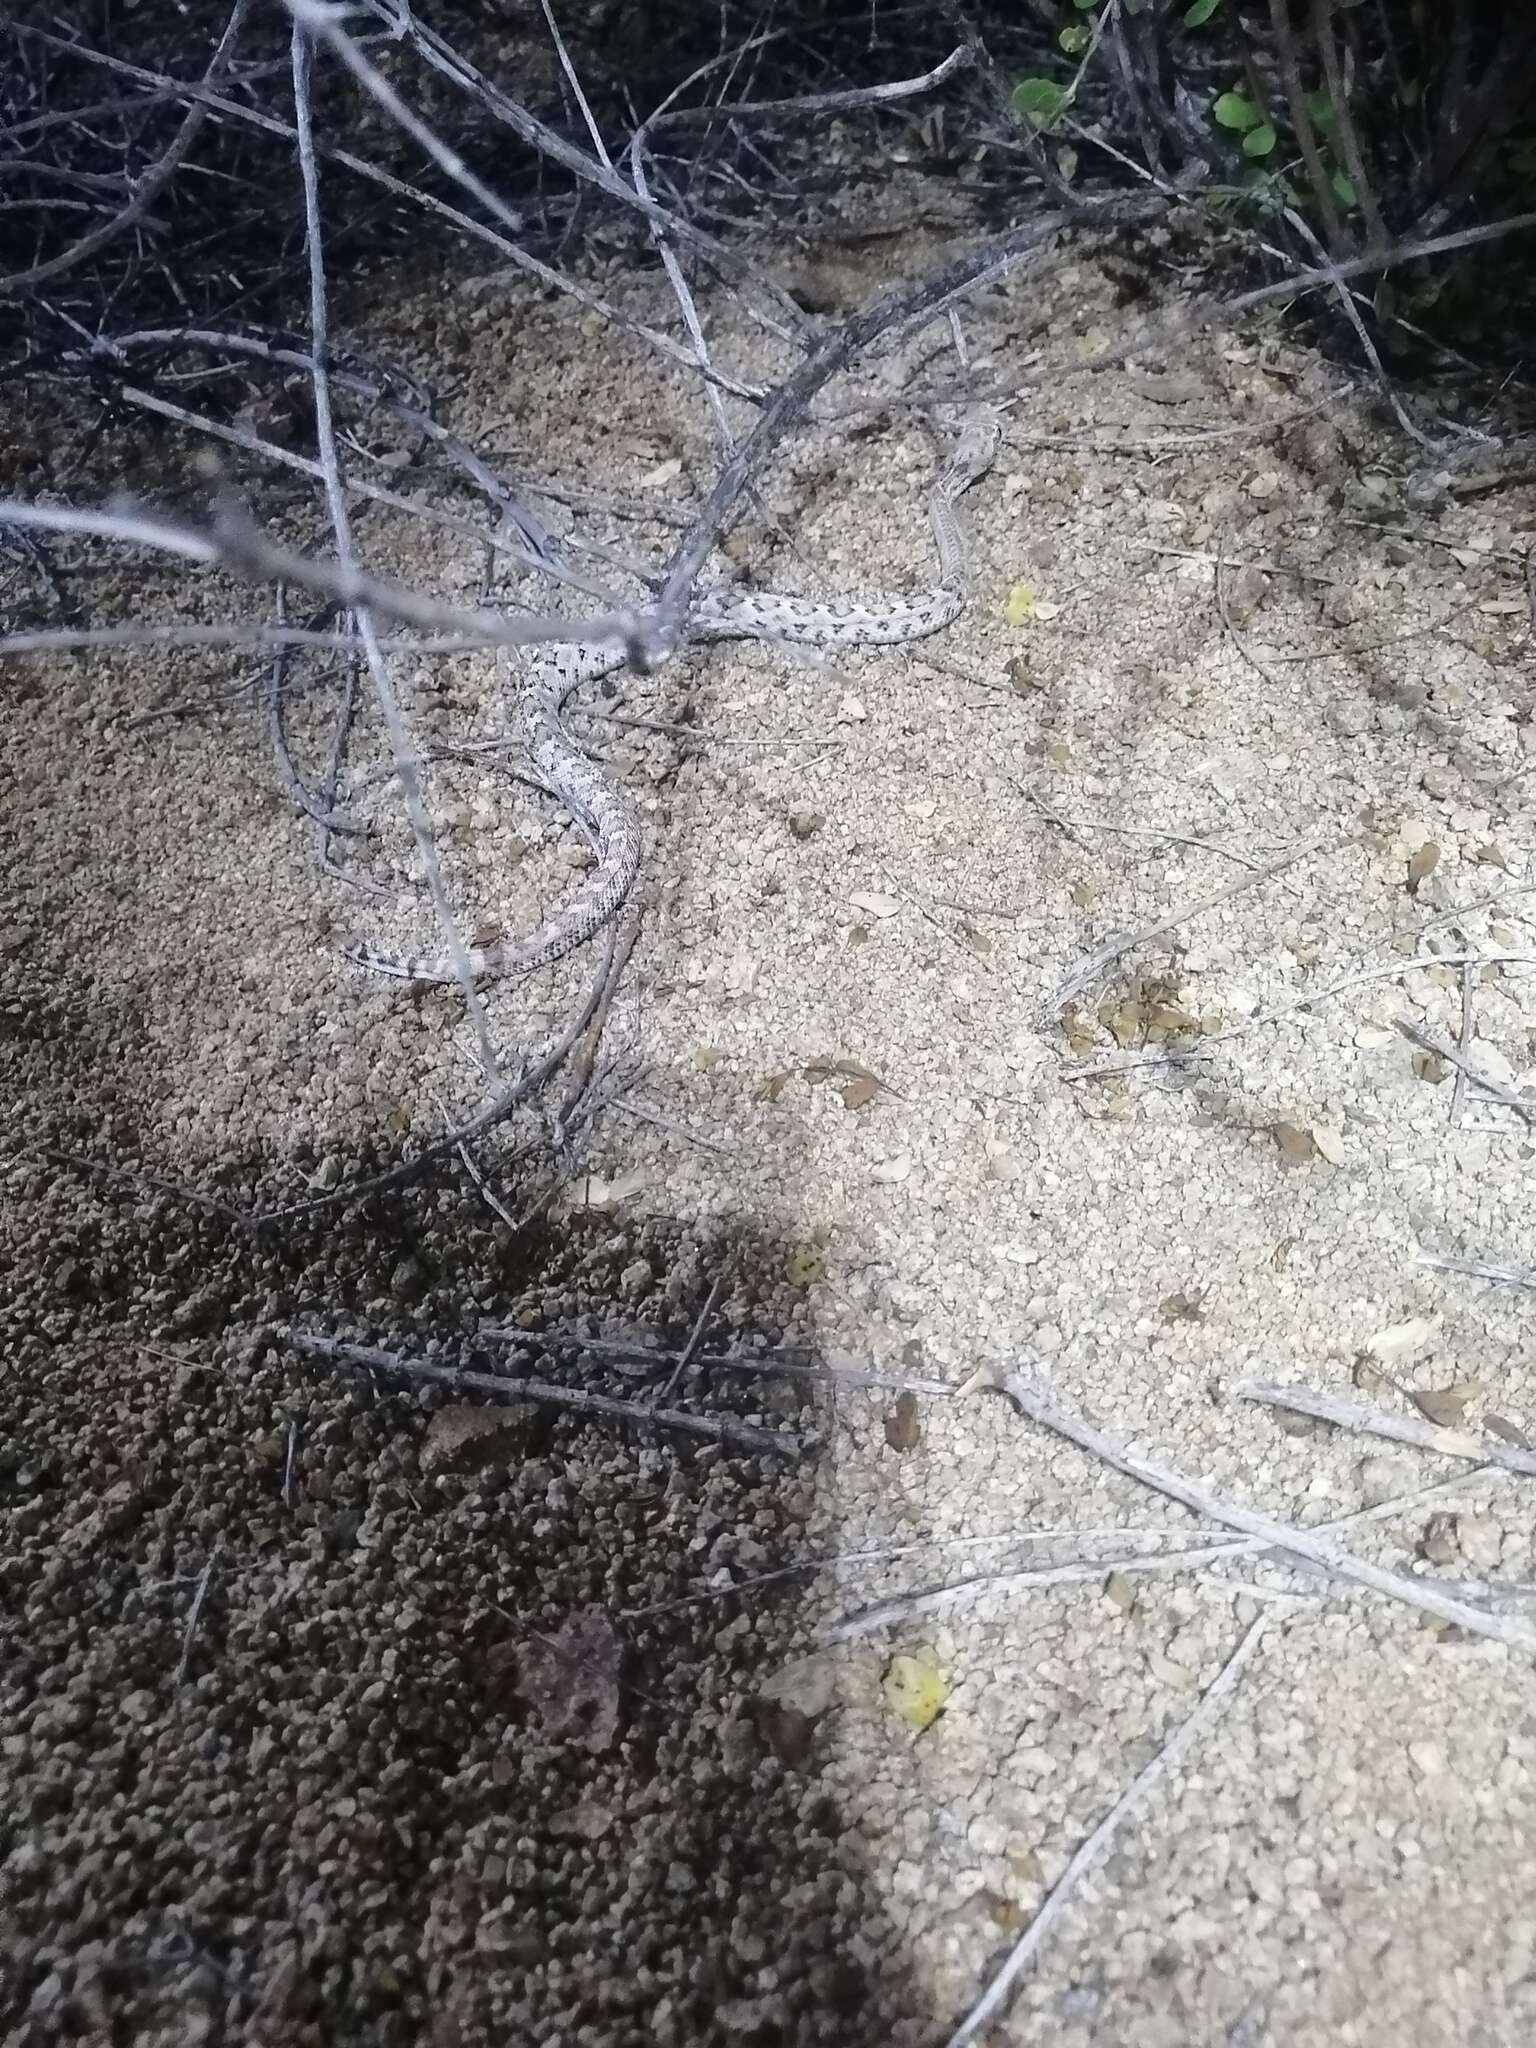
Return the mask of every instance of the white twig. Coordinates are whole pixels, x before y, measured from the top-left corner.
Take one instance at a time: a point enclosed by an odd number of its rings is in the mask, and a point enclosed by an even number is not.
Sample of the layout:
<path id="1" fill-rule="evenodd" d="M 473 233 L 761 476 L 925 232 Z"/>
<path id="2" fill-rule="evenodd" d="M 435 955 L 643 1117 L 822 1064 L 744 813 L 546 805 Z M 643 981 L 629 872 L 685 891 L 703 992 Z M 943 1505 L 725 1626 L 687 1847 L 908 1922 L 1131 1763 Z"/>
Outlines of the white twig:
<path id="1" fill-rule="evenodd" d="M 1137 1775 L 1075 1853 L 986 1991 L 948 2038 L 944 2048 L 963 2048 L 1000 2017 L 1020 1977 L 1040 1952 L 1080 1880 L 1100 1861 L 1119 1829 L 1162 1778 L 1177 1766 L 1217 1717 L 1258 1646 L 1270 1616 L 1260 1615 L 1252 1622 L 1224 1666 L 1186 1720 L 1172 1734 L 1162 1748 Z"/>
<path id="2" fill-rule="evenodd" d="M 268 542 L 252 525 L 226 508 L 211 532 L 133 509 L 107 512 L 0 500 L 0 526 L 78 534 L 150 547 L 263 584 L 282 581 L 333 600 L 348 609 L 366 608 L 428 632 L 459 632 L 487 645 L 517 647 L 550 642 L 571 644 L 595 641 L 633 645 L 642 637 L 642 615 L 626 607 L 584 620 L 532 615 L 517 617 L 483 608 L 466 609 L 434 601 L 410 589 L 375 579 L 353 566 L 319 562 Z"/>
<path id="3" fill-rule="evenodd" d="M 1512 1264 L 1436 1253 L 1421 1247 L 1416 1254 L 1418 1263 L 1434 1269 L 1487 1279 L 1496 1283 L 1536 1291 L 1536 1269 L 1524 1268 Z"/>
<path id="4" fill-rule="evenodd" d="M 1536 1652 L 1536 1630 L 1481 1610 L 1345 1552 L 1317 1534 L 1275 1520 L 1217 1496 L 1178 1473 L 1126 1451 L 1097 1429 L 1060 1409 L 1023 1373 L 1009 1370 L 994 1382 L 1026 1415 L 1112 1468 L 1209 1518 L 1315 1564 L 1330 1573 L 1426 1613 L 1452 1625 L 1530 1654 Z"/>
<path id="5" fill-rule="evenodd" d="M 1174 1551 L 1109 1555 L 1096 1559 L 1072 1559 L 1052 1566 L 983 1573 L 892 1598 L 853 1613 L 821 1631 L 821 1640 L 832 1643 L 851 1641 L 933 1615 L 948 1615 L 990 1596 L 1039 1591 L 1061 1586 L 1099 1583 L 1112 1573 L 1135 1577 L 1187 1571 L 1229 1594 L 1239 1589 L 1233 1583 L 1200 1571 L 1199 1567 L 1258 1557 L 1273 1547 L 1255 1539 L 1233 1536 Z M 1321 1525 L 1316 1534 L 1336 1534 L 1354 1527 L 1393 1518 L 1487 1477 L 1487 1466 L 1478 1467 Z M 1160 1536 L 1171 1538 L 1184 1533 L 1166 1529 Z"/>
<path id="6" fill-rule="evenodd" d="M 1469 1432 L 1443 1428 L 1417 1416 L 1399 1415 L 1366 1404 L 1353 1402 L 1302 1386 L 1288 1386 L 1252 1379 L 1239 1382 L 1230 1390 L 1235 1397 L 1454 1458 L 1471 1460 L 1527 1476 L 1536 1476 L 1536 1452 L 1490 1442 Z"/>
<path id="7" fill-rule="evenodd" d="M 302 14 L 297 14 L 292 31 L 292 69 L 299 157 L 305 208 L 307 253 L 310 285 L 311 377 L 317 444 L 339 565 L 346 572 L 356 567 L 349 511 L 337 453 L 328 371 L 328 313 L 319 203 L 318 168 L 313 143 L 309 86 L 310 45 Z M 370 610 L 362 606 L 356 616 L 373 687 L 390 741 L 395 770 L 436 915 L 445 935 L 448 954 L 465 997 L 488 1085 L 499 1094 L 501 1077 L 485 1004 L 447 895 L 421 787 L 419 768 Z"/>

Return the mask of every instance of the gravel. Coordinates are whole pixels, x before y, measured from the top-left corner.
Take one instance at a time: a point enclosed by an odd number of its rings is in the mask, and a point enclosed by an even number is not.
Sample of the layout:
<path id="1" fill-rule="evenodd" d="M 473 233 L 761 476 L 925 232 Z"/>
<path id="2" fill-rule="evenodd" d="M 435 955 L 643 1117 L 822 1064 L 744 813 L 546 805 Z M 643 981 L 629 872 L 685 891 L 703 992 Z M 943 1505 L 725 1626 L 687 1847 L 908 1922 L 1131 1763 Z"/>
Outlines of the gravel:
<path id="1" fill-rule="evenodd" d="M 1015 2042 L 1501 2044 L 1532 2033 L 1536 1714 L 1530 1670 L 1505 1651 L 1275 1568 L 1004 1595 L 831 1651 L 816 1629 L 870 1599 L 1190 1522 L 980 1396 L 910 1395 L 785 1371 L 685 1387 L 718 1414 L 822 1436 L 820 1459 L 787 1464 L 321 1370 L 273 1341 L 278 1322 L 430 1357 L 647 1395 L 612 1356 L 540 1348 L 536 1333 L 686 1335 L 718 1276 L 718 1336 L 804 1349 L 803 1363 L 959 1384 L 979 1360 L 1031 1354 L 1077 1411 L 1255 1510 L 1310 1525 L 1413 1490 L 1448 1468 L 1223 1398 L 1233 1378 L 1284 1377 L 1388 1405 L 1453 1388 L 1465 1429 L 1536 1430 L 1528 1293 L 1417 1263 L 1419 1246 L 1534 1268 L 1530 1129 L 1396 1030 L 1403 1018 L 1456 1046 L 1468 1000 L 1485 1073 L 1528 1095 L 1536 1056 L 1528 651 L 1501 555 L 1536 527 L 1530 492 L 1451 504 L 1382 544 L 1401 459 L 1323 365 L 1267 328 L 1090 377 L 1084 342 L 1119 325 L 1113 280 L 1083 260 L 988 294 L 966 320 L 973 361 L 1030 381 L 997 475 L 972 496 L 981 586 L 967 619 L 932 647 L 846 653 L 833 675 L 748 646 L 624 682 L 619 711 L 673 728 L 596 728 L 647 818 L 655 899 L 609 1030 L 619 1108 L 574 1136 L 580 1173 L 553 1195 L 492 1147 L 486 1170 L 541 1220 L 515 1234 L 457 1179 L 260 1233 L 155 1188 L 190 1182 L 241 1210 L 389 1164 L 472 1095 L 459 999 L 360 982 L 338 937 L 425 938 L 412 852 L 383 781 L 357 797 L 379 838 L 341 853 L 364 896 L 317 872 L 224 657 L 120 655 L 21 671 L 0 776 L 16 849 L 0 929 L 0 1045 L 10 1138 L 2 1188 L 3 1416 L 5 2042 L 158 2041 L 921 2044 L 944 2039 L 1082 1841 L 1219 1671 L 1261 1602 L 1288 1597 L 1224 1715 L 1075 1896 L 996 2038 Z M 454 418 L 608 493 L 709 470 L 701 423 L 630 340 L 592 339 L 531 298 L 483 319 Z M 872 440 L 818 432 L 769 481 L 795 550 L 752 528 L 732 542 L 759 582 L 854 591 L 926 579 L 928 446 L 906 414 Z M 432 775 L 449 884 L 468 919 L 522 928 L 569 882 L 565 833 L 484 755 L 457 755 Z M 1511 1602 L 1536 1578 L 1536 1527 L 1521 1483 L 1487 1478 L 1351 1539 L 1392 1570 L 1495 1581 Z M 404 695 L 425 745 L 485 739 L 499 719 L 479 664 L 411 672 Z M 445 592 L 473 589 L 480 561 L 378 523 L 374 566 Z M 557 1017 L 575 973 L 490 995 L 508 1064 Z M 375 345 L 429 366 L 462 312 L 446 291 L 405 304 Z M 938 1673 L 944 1708 L 921 1733 L 893 1712 L 883 1678 L 898 1651 Z M 217 600 L 126 575 L 93 588 L 102 618 Z M 324 758 L 328 697 L 293 703 L 295 752 Z M 750 374 L 756 346 L 722 304 L 714 342 Z M 1212 597 L 1218 556 L 1238 581 L 1229 632 Z M 524 1351 L 486 1348 L 491 1323 L 530 1331 Z M 910 356 L 873 373 L 864 395 L 898 390 Z M 1046 998 L 1104 949 L 1060 1016 Z M 657 285 L 616 285 L 655 318 Z M 1462 976 L 1468 950 L 1517 957 Z M 365 720 L 356 772 L 383 759 Z"/>

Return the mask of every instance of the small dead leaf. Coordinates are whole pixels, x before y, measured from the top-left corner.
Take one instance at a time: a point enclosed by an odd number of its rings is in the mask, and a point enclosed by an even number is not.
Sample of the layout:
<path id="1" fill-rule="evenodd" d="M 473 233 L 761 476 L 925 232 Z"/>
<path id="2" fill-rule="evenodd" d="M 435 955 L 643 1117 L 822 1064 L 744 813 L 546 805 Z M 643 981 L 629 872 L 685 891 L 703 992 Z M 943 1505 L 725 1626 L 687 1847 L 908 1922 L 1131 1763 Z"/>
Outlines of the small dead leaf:
<path id="1" fill-rule="evenodd" d="M 1379 1393 L 1391 1389 L 1394 1383 L 1371 1359 L 1367 1353 L 1359 1353 L 1355 1359 L 1351 1376 L 1353 1386 L 1362 1391 Z"/>
<path id="2" fill-rule="evenodd" d="M 531 1636 L 517 1647 L 517 1691 L 553 1736 L 574 1741 L 594 1755 L 611 1747 L 618 1732 L 622 1643 L 605 1612 L 595 1608 L 572 1612 L 554 1633 Z"/>
<path id="3" fill-rule="evenodd" d="M 1175 1658 L 1154 1648 L 1147 1653 L 1148 1668 L 1159 1682 L 1177 1691 L 1186 1692 L 1192 1689 L 1198 1680 L 1196 1672 Z"/>
<path id="4" fill-rule="evenodd" d="M 810 1288 L 824 1277 L 826 1270 L 826 1257 L 822 1250 L 812 1245 L 804 1244 L 790 1248 L 786 1258 L 786 1277 L 790 1286 L 802 1290 Z"/>
<path id="5" fill-rule="evenodd" d="M 1436 1325 L 1424 1318 L 1415 1318 L 1381 1330 L 1368 1339 L 1364 1348 L 1370 1356 L 1384 1363 L 1400 1360 L 1426 1347 L 1434 1337 Z"/>
<path id="6" fill-rule="evenodd" d="M 1097 1035 L 1090 1020 L 1080 1008 L 1074 1005 L 1065 1010 L 1061 1020 L 1068 1048 L 1075 1056 L 1082 1057 L 1092 1051 L 1097 1042 Z"/>
<path id="7" fill-rule="evenodd" d="M 690 1056 L 692 1065 L 700 1072 L 708 1072 L 718 1066 L 723 1056 L 720 1048 L 700 1042 L 693 1048 Z"/>
<path id="8" fill-rule="evenodd" d="M 916 1448 L 921 1439 L 921 1429 L 918 1417 L 918 1402 L 915 1394 L 909 1390 L 899 1394 L 896 1400 L 886 1412 L 884 1419 L 884 1433 L 888 1448 L 903 1454 Z"/>
<path id="9" fill-rule="evenodd" d="M 1129 1614 L 1134 1611 L 1137 1601 L 1136 1589 L 1128 1577 L 1120 1572 L 1111 1572 L 1104 1581 L 1103 1591 L 1104 1597 L 1123 1614 Z"/>
<path id="10" fill-rule="evenodd" d="M 805 809 L 796 809 L 789 813 L 787 822 L 791 834 L 797 839 L 803 841 L 810 839 L 820 830 L 824 822 L 822 814 L 813 810 Z"/>
<path id="11" fill-rule="evenodd" d="M 600 1800 L 582 1799 L 572 1806 L 550 1816 L 549 1825 L 550 1833 L 558 1838 L 600 1841 L 610 1833 L 615 1823 L 613 1808 Z"/>
<path id="12" fill-rule="evenodd" d="M 1180 1291 L 1168 1295 L 1159 1303 L 1159 1312 L 1165 1321 L 1200 1323 L 1205 1320 L 1204 1303 L 1207 1291 L 1202 1289 L 1192 1294 Z"/>
<path id="13" fill-rule="evenodd" d="M 576 1184 L 579 1191 L 576 1206 L 596 1211 L 614 1210 L 645 1189 L 649 1183 L 649 1170 L 639 1165 L 608 1181 L 598 1174 L 590 1174 Z"/>
<path id="14" fill-rule="evenodd" d="M 1496 867 L 1507 872 L 1509 868 L 1509 861 L 1505 850 L 1499 843 L 1491 841 L 1481 844 L 1473 849 L 1471 857 L 1477 863 Z"/>
<path id="15" fill-rule="evenodd" d="M 801 1769 L 810 1756 L 814 1737 L 814 1723 L 810 1717 L 794 1706 L 765 1703 L 755 1708 L 755 1717 L 760 1733 L 781 1763 L 791 1769 Z"/>
<path id="16" fill-rule="evenodd" d="M 1429 841 L 1419 847 L 1411 856 L 1407 865 L 1407 885 L 1410 894 L 1416 893 L 1419 887 L 1438 867 L 1441 856 L 1441 848 L 1435 842 Z"/>
<path id="17" fill-rule="evenodd" d="M 911 1153 L 901 1153 L 883 1161 L 876 1162 L 870 1169 L 870 1179 L 877 1183 L 894 1185 L 905 1181 L 911 1174 L 914 1162 Z"/>
<path id="18" fill-rule="evenodd" d="M 1123 1050 L 1139 1045 L 1143 1037 L 1145 1017 L 1142 1005 L 1135 997 L 1126 997 L 1117 1001 L 1110 999 L 1100 1008 L 1099 1019 Z"/>
<path id="19" fill-rule="evenodd" d="M 547 1424 L 531 1403 L 511 1406 L 475 1407 L 454 1404 L 433 1413 L 419 1455 L 422 1474 L 430 1478 L 447 1471 L 478 1472 L 526 1462 Z"/>
<path id="20" fill-rule="evenodd" d="M 790 1660 L 757 1685 L 755 1697 L 760 1701 L 796 1709 L 809 1720 L 814 1720 L 829 1709 L 836 1695 L 838 1664 L 833 1654 L 813 1653 Z"/>
<path id="21" fill-rule="evenodd" d="M 882 1689 L 887 1706 L 908 1726 L 920 1732 L 932 1725 L 944 1708 L 948 1695 L 948 1686 L 942 1675 L 931 1661 L 900 1653 L 893 1657 L 884 1674 Z"/>
<path id="22" fill-rule="evenodd" d="M 754 1100 L 772 1104 L 778 1101 L 790 1077 L 787 1072 L 779 1072 L 760 1077 L 753 1089 Z"/>
<path id="23" fill-rule="evenodd" d="M 1270 1263 L 1273 1270 L 1284 1271 L 1288 1267 L 1291 1253 L 1295 1246 L 1300 1241 L 1293 1235 L 1286 1235 L 1276 1242 L 1270 1254 Z"/>
<path id="24" fill-rule="evenodd" d="M 1017 696 L 1025 697 L 1043 688 L 1043 680 L 1033 672 L 1028 656 L 1021 653 L 1011 657 L 1006 666 L 1006 672 L 1012 692 Z"/>
<path id="25" fill-rule="evenodd" d="M 983 958 L 990 956 L 994 950 L 993 941 L 988 934 L 968 924 L 963 923 L 960 928 L 963 939 L 974 953 Z"/>
<path id="26" fill-rule="evenodd" d="M 1416 1047 L 1412 1053 L 1410 1063 L 1415 1077 L 1431 1085 L 1441 1085 L 1446 1079 L 1449 1071 L 1446 1063 L 1440 1055 Z"/>
<path id="27" fill-rule="evenodd" d="M 1458 1560 L 1458 1549 L 1454 1516 L 1447 1513 L 1436 1513 L 1427 1520 L 1420 1539 L 1421 1554 L 1429 1562 L 1440 1567 L 1450 1566 Z"/>
<path id="28" fill-rule="evenodd" d="M 1317 1148 L 1311 1131 L 1305 1128 L 1289 1122 L 1279 1122 L 1271 1127 L 1271 1134 L 1283 1155 L 1292 1160 L 1300 1161 L 1314 1156 Z"/>
<path id="29" fill-rule="evenodd" d="M 897 914 L 901 907 L 901 899 L 890 894 L 874 892 L 855 892 L 849 895 L 848 901 L 852 907 L 878 919 L 887 919 Z"/>
<path id="30" fill-rule="evenodd" d="M 1244 564 L 1233 574 L 1227 588 L 1228 608 L 1235 624 L 1242 626 L 1249 622 L 1262 604 L 1269 588 L 1269 576 L 1256 564 Z"/>
<path id="31" fill-rule="evenodd" d="M 1531 1439 L 1519 1426 L 1501 1415 L 1491 1414 L 1485 1417 L 1485 1427 L 1491 1435 L 1517 1448 L 1528 1450 L 1532 1448 Z"/>
<path id="32" fill-rule="evenodd" d="M 875 1099 L 881 1091 L 881 1084 L 871 1076 L 859 1076 L 847 1081 L 842 1090 L 842 1099 L 846 1108 L 851 1111 L 857 1111 Z"/>
<path id="33" fill-rule="evenodd" d="M 1479 1381 L 1469 1379 L 1456 1382 L 1440 1389 L 1410 1390 L 1413 1403 L 1427 1419 L 1438 1426 L 1453 1427 L 1460 1424 L 1470 1403 L 1482 1389 Z"/>
<path id="34" fill-rule="evenodd" d="M 639 487 L 645 489 L 657 489 L 675 481 L 681 473 L 682 467 L 681 459 L 671 458 L 659 464 L 639 479 Z"/>
<path id="35" fill-rule="evenodd" d="M 1317 1151 L 1330 1165 L 1343 1166 L 1346 1154 L 1342 1136 L 1334 1127 L 1323 1125 L 1312 1125 L 1311 1135 Z"/>
<path id="36" fill-rule="evenodd" d="M 867 1086 L 874 1092 L 889 1090 L 890 1083 L 854 1059 L 825 1057 L 811 1062 L 802 1070 L 804 1078 L 813 1086 L 823 1085 L 834 1080 L 841 1080 L 851 1085 L 842 1090 L 845 1103 L 849 1108 L 856 1108 L 871 1097 L 861 1096 L 857 1101 L 848 1101 L 853 1083 Z"/>
<path id="37" fill-rule="evenodd" d="M 1147 1018 L 1147 1031 L 1150 1039 L 1159 1040 L 1195 1032 L 1198 1027 L 1196 1018 L 1175 1003 L 1159 1000 L 1151 1005 Z"/>

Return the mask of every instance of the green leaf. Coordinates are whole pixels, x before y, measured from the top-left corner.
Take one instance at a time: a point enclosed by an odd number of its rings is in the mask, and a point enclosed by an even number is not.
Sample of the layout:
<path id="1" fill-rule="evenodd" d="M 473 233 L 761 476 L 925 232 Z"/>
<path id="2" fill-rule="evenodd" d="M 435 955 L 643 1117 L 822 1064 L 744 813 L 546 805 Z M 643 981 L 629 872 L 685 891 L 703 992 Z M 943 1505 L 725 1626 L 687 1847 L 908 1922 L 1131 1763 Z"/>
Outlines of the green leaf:
<path id="1" fill-rule="evenodd" d="M 1091 31 L 1081 27 L 1069 26 L 1059 32 L 1058 43 L 1063 52 L 1069 55 L 1077 55 L 1087 48 L 1091 41 Z"/>
<path id="2" fill-rule="evenodd" d="M 1099 4 L 1099 0 L 1073 0 L 1074 5 L 1078 11 L 1086 12 L 1091 10 Z"/>
<path id="3" fill-rule="evenodd" d="M 1329 135 L 1335 124 L 1335 109 L 1329 94 L 1321 89 L 1307 95 L 1306 104 L 1309 116 L 1315 129 L 1323 136 Z"/>
<path id="4" fill-rule="evenodd" d="M 1357 193 L 1352 181 L 1341 169 L 1334 169 L 1329 181 L 1332 191 L 1342 206 L 1348 209 L 1354 208 L 1358 203 Z"/>
<path id="5" fill-rule="evenodd" d="M 1192 28 L 1200 26 L 1210 20 L 1221 4 L 1221 0 L 1193 0 L 1193 4 L 1188 9 L 1183 17 L 1185 26 Z"/>
<path id="6" fill-rule="evenodd" d="M 1039 77 L 1022 79 L 1016 84 L 1012 96 L 1012 103 L 1016 111 L 1039 129 L 1049 129 L 1059 120 L 1065 103 L 1065 93 L 1051 80 Z"/>
<path id="7" fill-rule="evenodd" d="M 1230 92 L 1218 97 L 1212 109 L 1214 118 L 1220 126 L 1240 132 L 1253 129 L 1262 123 L 1262 115 L 1253 102 L 1240 93 Z"/>
<path id="8" fill-rule="evenodd" d="M 1277 138 L 1275 129 L 1269 123 L 1265 122 L 1249 130 L 1244 136 L 1242 147 L 1247 156 L 1257 159 L 1268 155 L 1276 148 Z"/>

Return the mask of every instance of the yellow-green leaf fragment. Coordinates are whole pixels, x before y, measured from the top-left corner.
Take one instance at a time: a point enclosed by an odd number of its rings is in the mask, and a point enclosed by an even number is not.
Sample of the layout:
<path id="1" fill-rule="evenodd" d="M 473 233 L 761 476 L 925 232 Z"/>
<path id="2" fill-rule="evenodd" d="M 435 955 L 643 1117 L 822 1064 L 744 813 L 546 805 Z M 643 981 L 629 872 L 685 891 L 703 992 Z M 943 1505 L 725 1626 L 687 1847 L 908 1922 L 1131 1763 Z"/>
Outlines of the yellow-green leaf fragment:
<path id="1" fill-rule="evenodd" d="M 891 1659 L 882 1681 L 882 1689 L 887 1705 L 907 1725 L 919 1732 L 931 1726 L 947 1704 L 948 1685 L 936 1667 L 927 1660 L 899 1653 Z"/>

